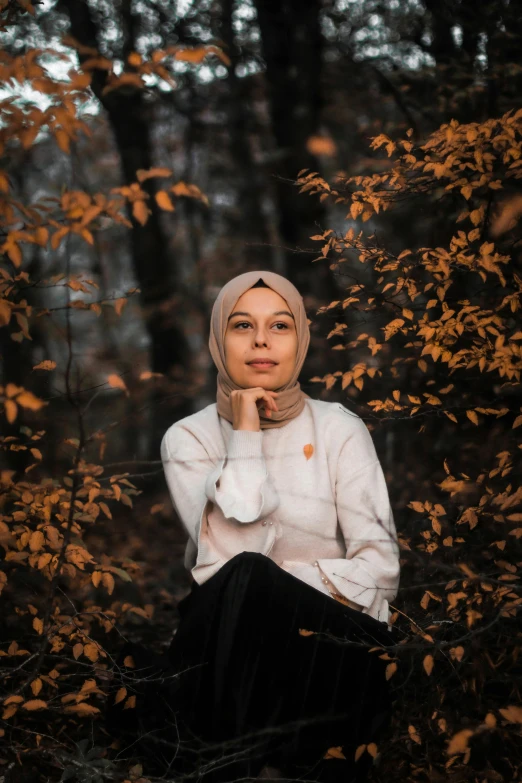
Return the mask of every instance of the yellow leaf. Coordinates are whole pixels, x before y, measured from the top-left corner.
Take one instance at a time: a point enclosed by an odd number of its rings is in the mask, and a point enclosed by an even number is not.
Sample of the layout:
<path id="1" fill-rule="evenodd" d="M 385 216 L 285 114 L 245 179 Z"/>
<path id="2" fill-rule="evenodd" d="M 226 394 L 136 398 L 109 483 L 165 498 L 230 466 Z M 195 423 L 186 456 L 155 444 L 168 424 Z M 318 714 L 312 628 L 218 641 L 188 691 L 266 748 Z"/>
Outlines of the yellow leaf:
<path id="1" fill-rule="evenodd" d="M 55 369 L 57 365 L 55 361 L 51 360 L 45 360 L 34 366 L 33 365 L 33 369 L 46 370 L 50 371 Z"/>
<path id="2" fill-rule="evenodd" d="M 30 451 L 34 458 L 40 460 L 42 459 L 42 454 L 40 450 L 36 448 L 31 448 Z"/>
<path id="3" fill-rule="evenodd" d="M 307 444 L 303 447 L 303 451 L 306 458 L 308 460 L 310 459 L 314 452 L 314 448 L 312 444 Z"/>
<path id="4" fill-rule="evenodd" d="M 91 577 L 94 587 L 98 587 L 101 582 L 102 575 L 102 571 L 94 571 Z"/>
<path id="5" fill-rule="evenodd" d="M 32 626 L 35 631 L 37 631 L 38 634 L 42 634 L 43 630 L 43 620 L 37 617 L 34 617 L 33 620 Z"/>
<path id="6" fill-rule="evenodd" d="M 135 708 L 136 702 L 136 697 L 134 694 L 126 699 L 123 709 L 130 709 Z"/>
<path id="7" fill-rule="evenodd" d="M 83 651 L 83 644 L 79 643 L 76 643 L 73 647 L 73 657 L 77 660 L 82 653 Z"/>
<path id="8" fill-rule="evenodd" d="M 36 699 L 34 700 L 30 700 L 26 702 L 22 705 L 22 709 L 29 711 L 33 711 L 47 708 L 47 702 L 40 700 Z"/>

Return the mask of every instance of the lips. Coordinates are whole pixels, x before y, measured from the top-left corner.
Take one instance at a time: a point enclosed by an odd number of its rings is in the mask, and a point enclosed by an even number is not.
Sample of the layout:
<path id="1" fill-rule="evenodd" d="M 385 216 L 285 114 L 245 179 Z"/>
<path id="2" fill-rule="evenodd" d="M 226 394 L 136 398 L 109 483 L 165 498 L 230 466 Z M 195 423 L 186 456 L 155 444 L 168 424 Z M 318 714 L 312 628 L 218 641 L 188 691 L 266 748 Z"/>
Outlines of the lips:
<path id="1" fill-rule="evenodd" d="M 248 365 L 253 367 L 265 369 L 275 366 L 277 363 L 271 360 L 267 359 L 257 359 L 259 360 L 254 360 L 247 363 Z"/>

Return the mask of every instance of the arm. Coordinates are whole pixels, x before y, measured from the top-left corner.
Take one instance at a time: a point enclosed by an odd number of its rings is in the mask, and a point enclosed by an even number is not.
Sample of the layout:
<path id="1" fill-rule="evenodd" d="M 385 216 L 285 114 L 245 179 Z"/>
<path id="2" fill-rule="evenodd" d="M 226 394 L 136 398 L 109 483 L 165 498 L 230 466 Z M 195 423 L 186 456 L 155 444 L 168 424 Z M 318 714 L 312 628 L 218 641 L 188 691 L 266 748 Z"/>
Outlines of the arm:
<path id="1" fill-rule="evenodd" d="M 261 447 L 261 432 L 233 431 L 227 457 L 216 466 L 198 439 L 182 425 L 176 424 L 165 433 L 161 445 L 161 454 L 166 480 L 173 505 L 193 544 L 197 545 L 201 517 L 209 500 L 219 507 L 225 517 L 235 519 L 240 522 L 254 522 L 271 513 L 279 505 L 279 497 L 268 475 Z"/>
<path id="2" fill-rule="evenodd" d="M 268 473 L 262 449 L 262 431 L 232 430 L 225 460 L 209 475 L 205 488 L 207 498 L 218 506 L 226 519 L 234 519 L 239 522 L 248 523 L 259 521 L 276 510 L 280 501 L 277 491 Z"/>
<path id="3" fill-rule="evenodd" d="M 344 559 L 321 559 L 317 561 L 319 568 L 337 592 L 363 609 L 370 609 L 376 600 L 380 605 L 381 599 L 393 600 L 397 594 L 400 574 L 399 549 L 395 525 L 384 475 L 371 436 L 361 419 L 357 431 L 343 445 L 338 459 L 336 485 L 336 501 L 339 524 L 344 537 L 347 551 Z"/>

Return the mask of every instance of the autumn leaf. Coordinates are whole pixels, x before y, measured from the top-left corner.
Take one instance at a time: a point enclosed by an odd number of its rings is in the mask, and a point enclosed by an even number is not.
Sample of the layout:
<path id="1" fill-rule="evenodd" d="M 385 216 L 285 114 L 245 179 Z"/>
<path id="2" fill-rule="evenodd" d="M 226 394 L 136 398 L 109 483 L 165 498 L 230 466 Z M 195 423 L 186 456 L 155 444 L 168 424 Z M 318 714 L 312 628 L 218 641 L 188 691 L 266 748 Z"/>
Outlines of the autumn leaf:
<path id="1" fill-rule="evenodd" d="M 129 393 L 126 385 L 124 381 L 120 375 L 112 374 L 107 377 L 107 381 L 111 387 L 120 389 L 126 392 L 127 397 Z"/>
<path id="2" fill-rule="evenodd" d="M 308 460 L 310 459 L 314 452 L 314 448 L 312 444 L 307 444 L 303 447 L 303 451 L 306 458 Z"/>
<path id="3" fill-rule="evenodd" d="M 299 634 L 302 636 L 310 636 L 315 634 L 316 632 L 311 631 L 306 629 L 301 629 L 300 627 L 299 632 Z"/>
<path id="4" fill-rule="evenodd" d="M 33 370 L 45 370 L 50 371 L 55 369 L 57 365 L 55 361 L 51 360 L 44 360 L 38 364 L 34 366 L 33 365 Z"/>
<path id="5" fill-rule="evenodd" d="M 29 391 L 24 390 L 16 397 L 17 404 L 24 408 L 34 411 L 38 411 L 44 406 L 48 404 L 48 403 L 38 398 Z"/>
<path id="6" fill-rule="evenodd" d="M 16 403 L 11 400 L 5 400 L 4 403 L 5 410 L 7 421 L 12 424 L 16 419 L 18 409 Z"/>
<path id="7" fill-rule="evenodd" d="M 478 417 L 475 411 L 471 410 L 467 410 L 466 413 L 467 417 L 476 425 L 478 425 Z"/>
<path id="8" fill-rule="evenodd" d="M 175 211 L 175 208 L 172 202 L 168 193 L 164 190 L 160 190 L 155 194 L 155 198 L 158 205 L 163 210 L 171 212 Z"/>
<path id="9" fill-rule="evenodd" d="M 346 759 L 346 757 L 342 751 L 342 746 L 336 746 L 329 748 L 323 758 L 326 759 L 336 758 L 337 759 Z"/>
<path id="10" fill-rule="evenodd" d="M 500 708 L 499 711 L 506 720 L 510 723 L 515 723 L 522 724 L 522 707 L 517 705 L 511 705 L 505 708 Z"/>
<path id="11" fill-rule="evenodd" d="M 172 171 L 165 167 L 156 167 L 148 170 L 140 169 L 136 172 L 137 179 L 141 183 L 149 178 L 158 177 L 168 177 L 172 175 Z"/>
<path id="12" fill-rule="evenodd" d="M 468 748 L 468 741 L 471 736 L 473 736 L 473 731 L 469 729 L 464 729 L 457 733 L 449 740 L 446 752 L 450 756 L 465 752 Z"/>
<path id="13" fill-rule="evenodd" d="M 34 700 L 30 700 L 21 705 L 22 709 L 29 711 L 34 711 L 48 708 L 47 707 L 47 702 L 40 700 L 36 699 Z"/>
<path id="14" fill-rule="evenodd" d="M 143 200 L 135 200 L 132 205 L 132 213 L 134 217 L 141 225 L 145 225 L 147 221 L 150 211 L 147 206 Z"/>
<path id="15" fill-rule="evenodd" d="M 127 694 L 127 690 L 125 687 L 121 687 L 117 692 L 114 700 L 114 704 L 118 704 L 120 702 L 125 698 Z"/>
<path id="16" fill-rule="evenodd" d="M 79 702 L 81 703 L 65 706 L 63 709 L 65 713 L 71 713 L 76 714 L 80 716 L 87 716 L 96 714 L 100 712 L 98 708 L 93 705 L 89 704 L 85 702 Z"/>
<path id="17" fill-rule="evenodd" d="M 433 669 L 434 661 L 433 656 L 431 655 L 426 655 L 423 660 L 423 666 L 427 674 L 430 675 Z"/>

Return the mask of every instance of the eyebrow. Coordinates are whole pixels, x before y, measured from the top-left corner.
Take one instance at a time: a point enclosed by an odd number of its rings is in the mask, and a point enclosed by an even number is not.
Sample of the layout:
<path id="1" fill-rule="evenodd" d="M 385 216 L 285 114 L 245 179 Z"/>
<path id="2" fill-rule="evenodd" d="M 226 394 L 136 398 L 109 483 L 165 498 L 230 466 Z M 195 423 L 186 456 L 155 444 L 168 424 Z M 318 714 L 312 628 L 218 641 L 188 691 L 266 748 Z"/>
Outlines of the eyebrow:
<path id="1" fill-rule="evenodd" d="M 252 317 L 250 313 L 246 312 L 236 311 L 229 316 L 228 320 L 229 320 L 235 316 L 243 316 Z M 280 311 L 277 311 L 272 314 L 273 316 L 280 315 L 286 315 L 290 317 L 295 320 L 293 315 L 289 312 L 284 310 Z"/>

